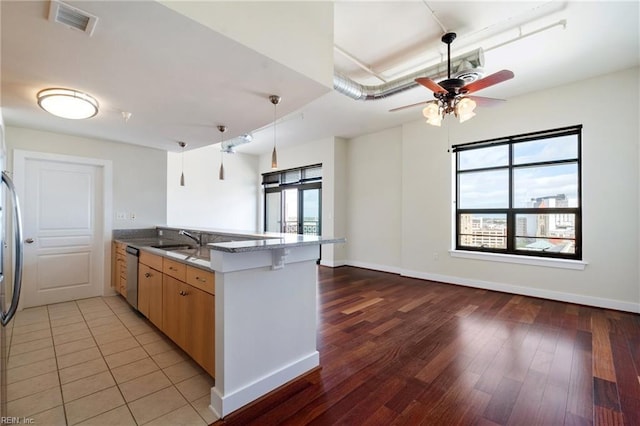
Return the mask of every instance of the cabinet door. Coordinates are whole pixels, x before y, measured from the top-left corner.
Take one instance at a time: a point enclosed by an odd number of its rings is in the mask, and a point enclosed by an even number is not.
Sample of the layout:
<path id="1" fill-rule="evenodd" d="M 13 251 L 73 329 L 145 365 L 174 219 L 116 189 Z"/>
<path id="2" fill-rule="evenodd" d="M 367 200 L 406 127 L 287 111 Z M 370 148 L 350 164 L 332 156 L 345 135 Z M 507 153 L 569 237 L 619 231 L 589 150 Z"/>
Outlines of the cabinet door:
<path id="1" fill-rule="evenodd" d="M 214 349 L 215 343 L 215 338 L 214 305 L 215 301 L 214 296 L 208 293 L 186 284 L 187 290 L 187 294 L 185 297 L 188 307 L 187 312 L 187 323 L 191 325 L 186 329 L 187 337 L 185 350 L 192 356 L 195 361 L 199 364 L 212 376 L 214 376 L 215 358 L 214 360 L 215 353 Z"/>
<path id="2" fill-rule="evenodd" d="M 112 242 L 111 259 L 111 274 L 112 272 L 111 281 L 111 286 L 114 290 L 119 291 L 119 279 L 120 273 L 117 260 L 117 249 L 116 242 L 114 241 Z"/>
<path id="3" fill-rule="evenodd" d="M 138 310 L 146 317 L 157 327 L 162 329 L 162 272 L 156 270 L 140 262 L 138 269 Z"/>
<path id="4" fill-rule="evenodd" d="M 187 317 L 187 304 L 185 298 L 185 284 L 178 280 L 165 274 L 163 276 L 163 312 L 162 331 L 184 350 L 186 346 L 186 330 L 189 325 L 186 321 Z"/>
<path id="5" fill-rule="evenodd" d="M 151 283 L 155 271 L 146 265 L 143 264 L 139 264 L 138 275 L 138 309 L 145 317 L 149 318 L 150 314 L 150 305 Z"/>
<path id="6" fill-rule="evenodd" d="M 150 268 L 151 277 L 149 279 L 149 313 L 147 317 L 157 328 L 162 329 L 163 323 L 163 312 L 164 308 L 163 301 L 163 275 L 160 271 Z"/>

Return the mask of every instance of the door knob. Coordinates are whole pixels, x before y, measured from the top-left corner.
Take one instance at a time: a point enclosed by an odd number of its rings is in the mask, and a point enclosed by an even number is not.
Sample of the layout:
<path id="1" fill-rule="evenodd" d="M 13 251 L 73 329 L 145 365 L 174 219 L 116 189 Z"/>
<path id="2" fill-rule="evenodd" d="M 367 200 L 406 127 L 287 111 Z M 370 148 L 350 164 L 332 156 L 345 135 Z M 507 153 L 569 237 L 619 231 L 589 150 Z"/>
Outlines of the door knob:
<path id="1" fill-rule="evenodd" d="M 24 241 L 28 244 L 32 244 L 34 241 L 34 239 L 32 238 L 28 238 Z"/>

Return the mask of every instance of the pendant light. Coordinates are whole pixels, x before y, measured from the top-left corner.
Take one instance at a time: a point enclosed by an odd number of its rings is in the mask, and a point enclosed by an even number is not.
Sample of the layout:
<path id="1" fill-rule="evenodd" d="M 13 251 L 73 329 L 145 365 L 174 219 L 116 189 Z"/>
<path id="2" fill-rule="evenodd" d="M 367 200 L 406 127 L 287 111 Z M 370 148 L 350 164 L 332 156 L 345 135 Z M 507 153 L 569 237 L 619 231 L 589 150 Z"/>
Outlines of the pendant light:
<path id="1" fill-rule="evenodd" d="M 223 162 L 223 157 L 224 153 L 223 146 L 223 135 L 226 130 L 226 126 L 222 125 L 218 125 L 217 128 L 219 130 L 221 137 L 220 147 L 221 159 L 219 173 L 219 180 L 224 180 L 225 178 Z"/>
<path id="2" fill-rule="evenodd" d="M 270 101 L 274 106 L 274 121 L 273 125 L 274 133 L 274 145 L 272 153 L 271 168 L 274 169 L 278 168 L 277 160 L 276 141 L 276 130 L 277 110 L 277 106 L 282 98 L 276 95 L 272 95 L 268 97 Z"/>
<path id="3" fill-rule="evenodd" d="M 182 170 L 180 180 L 180 186 L 185 186 L 184 171 L 184 149 L 187 145 L 185 142 L 179 141 L 178 144 L 182 149 L 182 155 L 181 153 L 182 159 Z"/>

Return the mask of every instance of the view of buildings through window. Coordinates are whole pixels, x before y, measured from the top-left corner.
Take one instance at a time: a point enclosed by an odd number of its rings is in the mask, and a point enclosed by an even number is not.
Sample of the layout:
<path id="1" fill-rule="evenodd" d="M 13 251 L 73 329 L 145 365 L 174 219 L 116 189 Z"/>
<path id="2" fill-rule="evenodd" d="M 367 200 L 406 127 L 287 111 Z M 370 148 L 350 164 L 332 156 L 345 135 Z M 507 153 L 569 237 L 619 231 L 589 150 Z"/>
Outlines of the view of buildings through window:
<path id="1" fill-rule="evenodd" d="M 572 127 L 456 146 L 457 184 L 456 217 L 457 249 L 501 252 L 517 254 L 573 258 L 581 258 L 580 239 L 580 126 Z"/>

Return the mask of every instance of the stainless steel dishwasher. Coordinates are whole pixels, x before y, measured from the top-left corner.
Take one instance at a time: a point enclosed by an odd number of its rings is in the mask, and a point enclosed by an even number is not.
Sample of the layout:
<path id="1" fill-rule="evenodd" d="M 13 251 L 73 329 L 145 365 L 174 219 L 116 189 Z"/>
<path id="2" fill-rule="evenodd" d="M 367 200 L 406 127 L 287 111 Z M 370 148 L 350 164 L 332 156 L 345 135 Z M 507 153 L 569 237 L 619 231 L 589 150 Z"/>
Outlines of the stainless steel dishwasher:
<path id="1" fill-rule="evenodd" d="M 131 246 L 126 246 L 127 280 L 127 294 L 126 299 L 130 305 L 137 309 L 138 299 L 138 271 L 139 249 Z"/>

